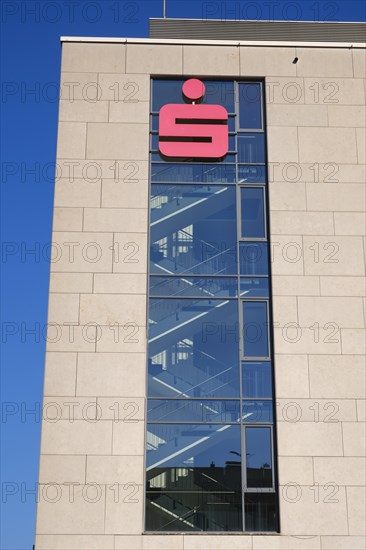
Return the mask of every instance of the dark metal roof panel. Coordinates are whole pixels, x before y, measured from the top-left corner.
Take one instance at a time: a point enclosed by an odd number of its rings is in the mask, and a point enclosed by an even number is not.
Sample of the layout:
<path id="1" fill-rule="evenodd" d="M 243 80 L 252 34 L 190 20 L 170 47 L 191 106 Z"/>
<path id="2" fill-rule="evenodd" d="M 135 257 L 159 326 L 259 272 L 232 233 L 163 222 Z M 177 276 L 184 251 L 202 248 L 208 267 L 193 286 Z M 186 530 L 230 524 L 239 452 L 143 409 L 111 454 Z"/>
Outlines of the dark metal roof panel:
<path id="1" fill-rule="evenodd" d="M 160 19 L 151 18 L 149 22 L 149 38 L 172 39 L 213 40 L 264 41 L 297 42 L 331 42 L 366 43 L 366 23 L 332 22 L 282 21 L 256 21 L 222 20 L 167 19 Z"/>

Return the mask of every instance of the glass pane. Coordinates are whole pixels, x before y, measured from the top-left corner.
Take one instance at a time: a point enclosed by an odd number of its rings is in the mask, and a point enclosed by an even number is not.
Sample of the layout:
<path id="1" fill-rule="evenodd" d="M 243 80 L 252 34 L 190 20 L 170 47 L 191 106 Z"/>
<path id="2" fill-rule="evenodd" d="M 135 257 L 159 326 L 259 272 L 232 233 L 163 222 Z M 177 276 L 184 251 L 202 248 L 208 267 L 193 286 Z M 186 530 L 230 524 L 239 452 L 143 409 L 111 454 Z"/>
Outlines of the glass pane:
<path id="1" fill-rule="evenodd" d="M 255 278 L 255 279 L 248 277 L 241 277 L 240 282 L 240 297 L 248 297 L 252 298 L 256 297 L 265 298 L 269 297 L 269 285 L 268 278 L 262 277 L 264 278 Z"/>
<path id="2" fill-rule="evenodd" d="M 240 422 L 240 402 L 236 400 L 231 400 L 227 401 L 221 400 L 188 400 L 184 399 L 176 400 L 170 399 L 168 400 L 148 399 L 147 421 L 150 422 L 233 422 Z"/>
<path id="3" fill-rule="evenodd" d="M 240 426 L 229 424 L 147 424 L 147 452 L 146 456 L 147 472 L 147 491 L 158 490 L 166 492 L 173 491 L 193 491 L 197 492 L 214 491 L 236 491 L 241 485 L 241 455 Z"/>
<path id="4" fill-rule="evenodd" d="M 265 238 L 265 227 L 264 204 L 264 190 L 260 187 L 255 188 L 251 187 L 241 188 L 241 211 L 242 233 L 242 238 Z"/>
<path id="5" fill-rule="evenodd" d="M 241 493 L 237 492 L 187 493 L 169 493 L 158 491 L 147 493 L 146 510 L 146 531 L 153 531 L 177 532 L 194 531 L 207 532 L 218 531 L 239 531 L 243 530 L 242 519 L 242 504 Z"/>
<path id="6" fill-rule="evenodd" d="M 261 85 L 258 83 L 239 83 L 239 95 L 240 117 L 240 129 L 261 129 L 262 125 L 261 102 Z"/>
<path id="7" fill-rule="evenodd" d="M 158 134 L 151 134 L 151 138 L 150 145 L 152 150 L 154 151 L 158 151 L 159 149 L 159 138 Z M 235 152 L 236 150 L 236 141 L 235 136 L 229 136 L 229 152 Z M 228 163 L 230 157 L 231 162 L 235 162 L 236 157 L 233 155 L 227 155 L 226 154 L 225 159 Z M 160 155 L 153 155 L 151 160 L 160 160 L 164 158 Z"/>
<path id="8" fill-rule="evenodd" d="M 159 129 L 159 115 L 157 114 L 153 115 L 150 115 L 150 130 L 152 131 L 156 131 L 156 133 Z"/>
<path id="9" fill-rule="evenodd" d="M 180 159 L 176 158 L 172 159 L 173 158 L 166 157 L 162 155 L 158 152 L 154 152 L 150 154 L 152 162 L 157 163 L 155 162 L 160 162 L 164 164 L 164 166 L 169 166 L 172 162 L 172 160 L 178 161 Z M 236 153 L 232 154 L 227 154 L 219 161 L 222 165 L 231 164 L 236 162 Z M 197 163 L 199 167 L 200 166 L 206 166 L 198 164 L 203 161 L 201 159 L 187 158 L 186 161 L 187 162 Z"/>
<path id="10" fill-rule="evenodd" d="M 266 170 L 265 166 L 254 166 L 238 165 L 238 183 L 243 184 L 247 183 L 250 184 L 261 184 L 266 183 Z"/>
<path id="11" fill-rule="evenodd" d="M 184 273 L 189 274 L 215 275 L 237 274 L 237 252 L 236 199 L 234 187 L 191 185 L 151 185 L 151 202 L 150 233 L 151 245 L 150 256 L 151 264 L 150 269 L 152 274 L 163 275 Z"/>
<path id="12" fill-rule="evenodd" d="M 245 427 L 245 434 L 246 456 L 247 463 L 246 465 L 247 487 L 250 488 L 267 488 L 272 487 L 272 464 L 271 441 L 271 429 L 268 427 Z"/>
<path id="13" fill-rule="evenodd" d="M 245 496 L 245 530 L 248 531 L 272 532 L 277 531 L 277 499 L 275 494 L 267 493 L 247 493 Z"/>
<path id="14" fill-rule="evenodd" d="M 153 97 L 152 108 L 154 112 L 159 111 L 162 106 L 169 103 L 184 103 L 186 102 L 182 93 L 182 87 L 186 79 L 172 80 L 165 79 L 159 80 L 155 79 L 153 82 Z M 223 106 L 231 113 L 235 112 L 234 81 L 208 81 L 204 80 L 206 91 L 202 104 L 218 104 Z"/>
<path id="15" fill-rule="evenodd" d="M 228 120 L 228 129 L 230 133 L 236 133 L 236 115 L 229 115 Z M 235 149 L 236 151 L 236 146 Z"/>
<path id="16" fill-rule="evenodd" d="M 150 296 L 185 297 L 183 296 L 194 297 L 211 298 L 215 297 L 219 298 L 228 297 L 234 298 L 238 296 L 237 278 L 224 277 L 226 278 L 216 277 L 212 278 L 206 277 L 162 277 L 150 276 Z"/>
<path id="17" fill-rule="evenodd" d="M 169 103 L 187 103 L 181 91 L 186 78 L 152 80 L 150 152 L 150 236 L 147 429 L 146 442 L 146 530 L 166 532 L 277 531 L 277 503 L 275 494 L 263 492 L 273 489 L 272 427 L 273 423 L 272 369 L 268 322 L 269 306 L 269 246 L 266 240 L 265 186 L 267 182 L 266 145 L 262 107 L 262 84 L 257 82 L 205 81 L 206 91 L 202 103 L 224 105 L 229 113 L 229 153 L 220 160 L 166 158 L 159 154 L 159 109 Z M 243 350 L 239 345 L 239 331 L 243 335 Z"/>
<path id="18" fill-rule="evenodd" d="M 247 357 L 269 357 L 269 347 L 268 342 L 269 334 L 268 327 L 267 302 L 247 302 L 243 301 L 243 326 L 244 356 Z"/>
<path id="19" fill-rule="evenodd" d="M 238 135 L 238 163 L 247 163 L 252 164 L 265 162 L 265 151 L 264 134 L 260 133 L 253 134 L 242 134 Z"/>
<path id="20" fill-rule="evenodd" d="M 152 104 L 152 110 L 155 112 L 159 111 L 164 104 L 175 103 L 185 103 L 184 98 L 182 91 L 182 86 L 185 80 L 154 79 L 153 84 L 152 97 L 153 95 Z"/>
<path id="21" fill-rule="evenodd" d="M 232 165 L 219 163 L 215 164 L 183 163 L 155 163 L 151 164 L 151 181 L 159 183 L 170 183 L 174 182 L 179 183 L 236 183 L 236 165 Z"/>
<path id="22" fill-rule="evenodd" d="M 249 423 L 250 422 L 273 423 L 273 406 L 272 401 L 268 400 L 262 401 L 257 400 L 255 401 L 243 401 L 242 410 L 242 416 L 243 422 Z"/>
<path id="23" fill-rule="evenodd" d="M 228 111 L 229 113 L 233 113 L 235 110 L 234 81 L 204 81 L 206 88 L 206 93 L 203 102 L 205 104 L 216 104 L 224 106 Z"/>
<path id="24" fill-rule="evenodd" d="M 240 271 L 242 275 L 268 275 L 268 247 L 267 243 L 240 243 Z"/>
<path id="25" fill-rule="evenodd" d="M 238 326 L 238 309 L 236 300 L 159 299 L 150 299 L 149 314 L 149 381 L 148 396 L 153 397 L 221 397 L 226 398 L 239 397 Z"/>
<path id="26" fill-rule="evenodd" d="M 156 151 L 158 151 L 159 147 L 159 138 L 158 134 L 151 134 L 150 139 L 150 146 L 151 150 Z"/>
<path id="27" fill-rule="evenodd" d="M 244 362 L 242 365 L 243 398 L 267 397 L 272 397 L 272 371 L 271 362 Z"/>

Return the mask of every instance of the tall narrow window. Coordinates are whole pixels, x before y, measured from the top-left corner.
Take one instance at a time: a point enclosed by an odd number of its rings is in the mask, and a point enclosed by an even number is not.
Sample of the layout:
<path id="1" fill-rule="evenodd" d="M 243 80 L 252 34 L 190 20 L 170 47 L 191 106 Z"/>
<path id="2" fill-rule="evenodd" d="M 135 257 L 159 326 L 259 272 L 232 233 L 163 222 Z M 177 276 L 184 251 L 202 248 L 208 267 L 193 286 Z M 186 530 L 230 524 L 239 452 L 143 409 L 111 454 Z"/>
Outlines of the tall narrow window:
<path id="1" fill-rule="evenodd" d="M 198 86 L 207 93 L 197 103 L 207 109 L 211 106 L 220 106 L 214 113 L 228 113 L 218 124 L 226 125 L 227 153 L 219 158 L 200 158 L 166 157 L 159 152 L 159 112 L 166 104 L 185 105 L 190 101 L 184 93 L 184 80 L 152 79 L 150 159 L 150 236 L 147 421 L 146 428 L 146 532 L 223 532 L 276 531 L 278 522 L 274 416 L 273 361 L 270 331 L 271 311 L 267 217 L 267 176 L 263 105 L 263 82 L 205 81 Z M 181 143 L 189 143 L 188 128 L 197 125 L 194 139 L 199 146 L 210 141 L 202 135 L 202 121 L 193 118 L 185 123 L 180 118 L 175 124 L 186 126 Z"/>
<path id="2" fill-rule="evenodd" d="M 254 301 L 243 301 L 243 339 L 244 357 L 260 357 L 267 358 L 269 354 L 268 320 L 268 304 L 264 301 L 252 300 Z"/>
<path id="3" fill-rule="evenodd" d="M 239 90 L 239 104 L 240 102 L 239 116 L 240 130 L 249 130 L 251 129 L 262 130 L 263 126 L 262 97 L 263 99 L 262 88 L 262 83 L 246 82 L 239 82 L 238 86 Z"/>
<path id="4" fill-rule="evenodd" d="M 265 213 L 264 188 L 260 187 L 241 187 L 241 213 L 242 233 L 242 237 L 248 239 L 264 239 L 266 235 L 265 218 Z"/>

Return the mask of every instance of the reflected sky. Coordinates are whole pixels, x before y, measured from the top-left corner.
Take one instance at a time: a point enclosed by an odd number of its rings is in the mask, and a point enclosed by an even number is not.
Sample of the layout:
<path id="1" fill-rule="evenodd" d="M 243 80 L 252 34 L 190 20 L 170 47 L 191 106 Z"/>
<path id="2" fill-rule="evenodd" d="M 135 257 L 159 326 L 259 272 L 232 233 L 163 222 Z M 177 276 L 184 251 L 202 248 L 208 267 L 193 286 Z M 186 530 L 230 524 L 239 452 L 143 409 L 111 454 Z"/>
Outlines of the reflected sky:
<path id="1" fill-rule="evenodd" d="M 262 123 L 261 103 L 262 97 L 261 88 L 261 84 L 257 83 L 239 83 L 239 94 L 240 110 L 239 125 L 240 129 L 258 129 L 262 128 L 263 121 Z"/>
<path id="2" fill-rule="evenodd" d="M 244 352 L 244 357 L 261 357 L 265 358 L 269 356 L 269 342 L 268 319 L 268 306 L 267 302 L 253 301 L 243 301 L 243 330 Z"/>
<path id="3" fill-rule="evenodd" d="M 168 79 L 160 79 L 154 81 L 154 91 L 152 105 L 152 110 L 157 113 L 165 104 L 174 103 L 182 104 L 187 103 L 182 92 L 182 87 L 186 79 L 176 79 L 172 80 Z M 201 80 L 205 84 L 206 92 L 202 101 L 203 104 L 219 104 L 225 107 L 229 113 L 235 113 L 234 81 L 213 81 Z"/>
<path id="4" fill-rule="evenodd" d="M 263 188 L 246 187 L 248 188 L 241 188 L 241 228 L 242 232 L 241 234 L 242 238 L 261 239 L 265 238 L 265 224 L 264 201 L 264 192 Z"/>

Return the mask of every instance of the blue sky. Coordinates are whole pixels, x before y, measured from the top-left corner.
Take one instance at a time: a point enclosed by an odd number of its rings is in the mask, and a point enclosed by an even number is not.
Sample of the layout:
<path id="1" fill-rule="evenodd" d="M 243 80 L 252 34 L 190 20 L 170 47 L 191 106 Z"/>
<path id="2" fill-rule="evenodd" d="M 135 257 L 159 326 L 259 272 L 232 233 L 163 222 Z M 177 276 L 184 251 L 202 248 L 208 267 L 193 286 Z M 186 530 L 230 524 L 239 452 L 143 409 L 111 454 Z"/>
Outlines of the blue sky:
<path id="1" fill-rule="evenodd" d="M 163 0 L 104 0 L 100 2 L 84 0 L 4 1 L 1 6 L 2 36 L 1 40 L 2 114 L 1 152 L 2 166 L 1 192 L 2 196 L 1 232 L 2 236 L 2 362 L 1 385 L 2 413 L 1 423 L 2 441 L 2 509 L 1 550 L 31 550 L 34 538 L 36 504 L 34 495 L 26 491 L 34 491 L 38 476 L 40 432 L 40 409 L 42 399 L 45 343 L 41 332 L 46 323 L 49 271 L 49 264 L 44 248 L 50 242 L 54 185 L 51 163 L 55 162 L 58 106 L 53 94 L 59 81 L 61 50 L 60 35 L 85 36 L 146 37 L 148 33 L 148 17 L 162 17 Z M 286 1 L 281 0 L 235 1 L 167 0 L 167 16 L 176 17 L 231 19 L 235 17 L 243 19 L 285 19 L 355 21 L 365 21 L 365 4 L 363 0 L 318 1 L 314 0 Z"/>

